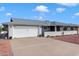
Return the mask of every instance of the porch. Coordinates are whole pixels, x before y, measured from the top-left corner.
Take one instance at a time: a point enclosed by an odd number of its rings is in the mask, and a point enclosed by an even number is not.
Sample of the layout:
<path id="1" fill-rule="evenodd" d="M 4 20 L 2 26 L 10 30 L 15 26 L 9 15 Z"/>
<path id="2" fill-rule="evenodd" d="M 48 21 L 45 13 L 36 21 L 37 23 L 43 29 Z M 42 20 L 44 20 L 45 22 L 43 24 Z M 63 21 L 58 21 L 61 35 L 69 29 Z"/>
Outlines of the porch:
<path id="1" fill-rule="evenodd" d="M 45 37 L 50 36 L 56 36 L 67 35 L 78 34 L 78 27 L 73 26 L 75 27 L 69 26 L 48 26 L 44 28 L 45 32 L 44 30 L 44 35 Z"/>

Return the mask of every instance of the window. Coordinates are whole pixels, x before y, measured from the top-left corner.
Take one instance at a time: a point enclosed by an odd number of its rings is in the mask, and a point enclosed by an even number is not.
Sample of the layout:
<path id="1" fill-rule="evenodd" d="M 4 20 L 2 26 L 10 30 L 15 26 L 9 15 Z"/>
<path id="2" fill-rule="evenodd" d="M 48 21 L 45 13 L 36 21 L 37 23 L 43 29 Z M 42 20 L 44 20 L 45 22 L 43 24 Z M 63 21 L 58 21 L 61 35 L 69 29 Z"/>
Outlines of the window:
<path id="1" fill-rule="evenodd" d="M 60 31 L 60 26 L 57 26 L 57 31 Z"/>
<path id="2" fill-rule="evenodd" d="M 72 26 L 71 29 L 72 30 L 74 30 Z"/>
<path id="3" fill-rule="evenodd" d="M 68 27 L 64 27 L 63 31 L 64 29 L 66 32 L 67 28 Z"/>
<path id="4" fill-rule="evenodd" d="M 55 26 L 50 26 L 50 31 L 55 31 Z"/>
<path id="5" fill-rule="evenodd" d="M 45 32 L 46 31 L 50 31 L 50 27 L 49 26 L 45 26 L 47 27 L 44 27 Z"/>

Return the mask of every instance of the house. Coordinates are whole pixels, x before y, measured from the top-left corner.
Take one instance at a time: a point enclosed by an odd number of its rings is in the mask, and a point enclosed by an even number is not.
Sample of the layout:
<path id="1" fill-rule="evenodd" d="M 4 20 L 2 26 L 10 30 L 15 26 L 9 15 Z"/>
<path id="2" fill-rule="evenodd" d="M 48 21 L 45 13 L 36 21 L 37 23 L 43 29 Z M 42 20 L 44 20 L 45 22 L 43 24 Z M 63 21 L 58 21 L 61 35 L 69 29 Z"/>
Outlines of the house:
<path id="1" fill-rule="evenodd" d="M 10 22 L 8 22 L 2 23 L 5 28 L 5 30 L 6 30 L 8 34 L 7 35 L 8 38 L 16 38 L 29 37 L 46 36 L 44 37 L 49 36 L 53 36 L 66 35 L 74 34 L 78 34 L 79 30 L 79 25 L 75 24 L 70 24 L 58 22 L 52 21 L 44 21 L 36 20 L 22 19 L 16 18 L 12 18 L 11 17 Z"/>

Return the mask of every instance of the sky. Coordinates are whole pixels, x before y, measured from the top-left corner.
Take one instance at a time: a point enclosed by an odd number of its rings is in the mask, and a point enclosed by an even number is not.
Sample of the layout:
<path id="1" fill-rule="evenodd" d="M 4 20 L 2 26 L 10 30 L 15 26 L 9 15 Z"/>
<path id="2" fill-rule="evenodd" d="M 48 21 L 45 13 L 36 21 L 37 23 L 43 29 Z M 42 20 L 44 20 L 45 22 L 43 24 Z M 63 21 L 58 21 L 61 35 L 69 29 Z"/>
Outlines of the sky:
<path id="1" fill-rule="evenodd" d="M 11 21 L 10 20 L 10 18 L 13 18 L 11 17 L 16 18 L 27 19 L 38 20 L 45 21 L 46 20 L 50 21 L 54 21 L 68 23 L 79 24 L 79 4 L 77 3 L 0 3 L 0 23 L 7 22 Z"/>

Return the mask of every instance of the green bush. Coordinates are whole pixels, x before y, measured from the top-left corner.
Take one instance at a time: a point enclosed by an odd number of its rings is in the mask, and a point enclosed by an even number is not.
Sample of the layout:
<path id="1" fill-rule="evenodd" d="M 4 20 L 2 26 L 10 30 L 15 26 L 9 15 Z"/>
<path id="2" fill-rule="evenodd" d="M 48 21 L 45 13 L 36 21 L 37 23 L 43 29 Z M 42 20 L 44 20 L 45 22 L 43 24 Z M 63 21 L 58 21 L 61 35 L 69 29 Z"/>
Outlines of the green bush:
<path id="1" fill-rule="evenodd" d="M 0 26 L 0 32 L 3 31 L 3 27 L 4 28 L 1 24 Z"/>
<path id="2" fill-rule="evenodd" d="M 0 33 L 2 31 L 2 27 L 0 25 Z"/>

